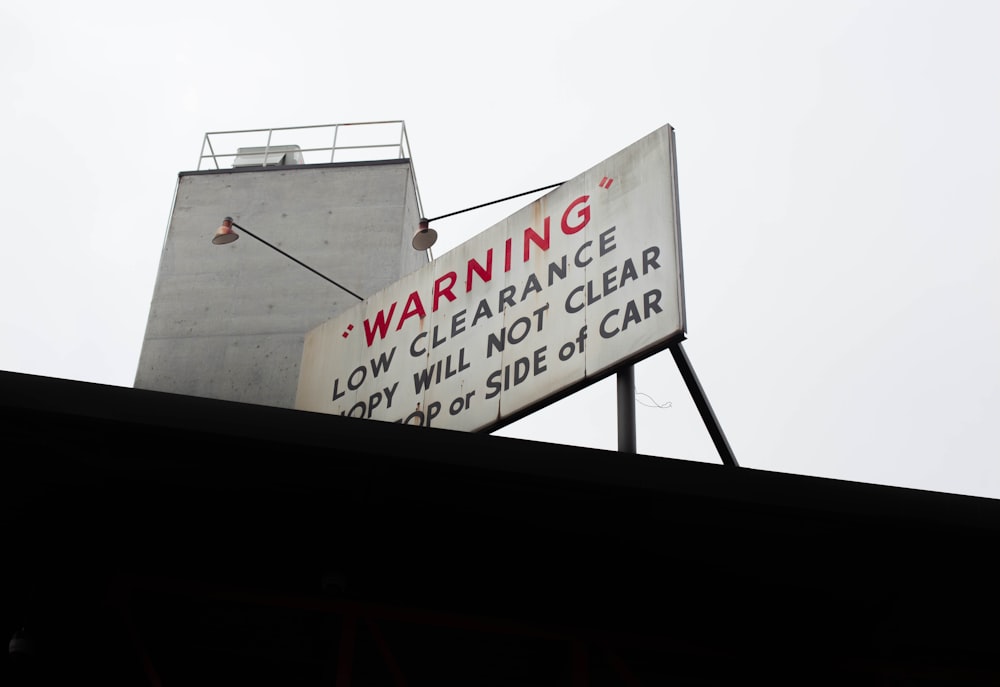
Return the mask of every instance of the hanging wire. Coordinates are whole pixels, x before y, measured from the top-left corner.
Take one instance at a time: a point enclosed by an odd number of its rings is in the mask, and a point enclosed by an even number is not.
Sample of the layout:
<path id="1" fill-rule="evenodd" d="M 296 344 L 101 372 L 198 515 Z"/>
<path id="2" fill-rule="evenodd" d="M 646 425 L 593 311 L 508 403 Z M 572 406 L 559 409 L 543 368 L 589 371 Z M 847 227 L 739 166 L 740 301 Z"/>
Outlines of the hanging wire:
<path id="1" fill-rule="evenodd" d="M 668 401 L 663 403 L 658 402 L 649 395 L 642 392 L 636 392 L 636 402 L 646 407 L 657 408 L 663 409 L 672 407 L 672 402 Z M 645 401 L 639 397 L 645 397 L 649 401 Z"/>

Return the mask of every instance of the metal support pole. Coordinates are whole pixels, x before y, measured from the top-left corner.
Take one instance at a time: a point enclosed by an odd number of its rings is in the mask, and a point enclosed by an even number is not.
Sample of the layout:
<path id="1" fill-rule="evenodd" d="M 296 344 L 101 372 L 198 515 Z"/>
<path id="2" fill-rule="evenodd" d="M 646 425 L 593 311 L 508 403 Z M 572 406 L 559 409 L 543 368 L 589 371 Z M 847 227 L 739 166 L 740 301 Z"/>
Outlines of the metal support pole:
<path id="1" fill-rule="evenodd" d="M 724 464 L 733 467 L 739 467 L 734 455 L 692 367 L 682 347 L 681 342 L 669 347 L 672 355 L 711 437 Z"/>
<path id="2" fill-rule="evenodd" d="M 637 453 L 636 428 L 635 394 L 634 367 L 630 365 L 617 373 L 618 440 L 618 451 L 626 453 Z"/>

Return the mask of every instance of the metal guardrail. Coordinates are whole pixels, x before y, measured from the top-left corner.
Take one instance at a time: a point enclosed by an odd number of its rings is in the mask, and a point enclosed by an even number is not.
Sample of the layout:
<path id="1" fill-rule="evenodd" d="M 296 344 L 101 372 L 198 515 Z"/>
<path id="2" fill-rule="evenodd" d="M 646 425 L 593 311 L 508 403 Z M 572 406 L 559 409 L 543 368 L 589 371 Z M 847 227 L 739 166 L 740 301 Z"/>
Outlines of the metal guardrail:
<path id="1" fill-rule="evenodd" d="M 361 162 L 392 159 L 408 159 L 412 160 L 405 124 L 402 120 L 381 121 L 228 131 L 209 132 L 205 134 L 196 170 L 241 167 L 265 167 L 342 162 Z M 414 177 L 414 184 L 418 205 L 422 209 L 422 204 Z"/>
<path id="2" fill-rule="evenodd" d="M 252 148 L 263 167 L 273 163 L 274 155 L 267 155 L 272 148 L 284 149 L 293 146 L 298 147 L 302 160 L 299 164 L 307 164 L 411 158 L 404 121 L 398 120 L 383 121 L 228 131 L 209 132 L 205 134 L 197 169 L 220 169 L 233 167 L 238 156 L 246 156 L 242 149 Z"/>

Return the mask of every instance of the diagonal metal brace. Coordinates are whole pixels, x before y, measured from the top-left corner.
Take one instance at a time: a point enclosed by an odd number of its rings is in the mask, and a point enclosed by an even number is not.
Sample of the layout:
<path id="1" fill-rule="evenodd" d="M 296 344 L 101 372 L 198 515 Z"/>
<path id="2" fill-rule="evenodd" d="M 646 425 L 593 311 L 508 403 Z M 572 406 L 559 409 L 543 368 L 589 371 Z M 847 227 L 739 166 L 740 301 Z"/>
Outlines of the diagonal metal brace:
<path id="1" fill-rule="evenodd" d="M 710 404 L 682 347 L 681 341 L 669 347 L 676 364 L 686 384 L 690 394 L 721 457 L 723 464 L 733 467 L 739 466 Z"/>

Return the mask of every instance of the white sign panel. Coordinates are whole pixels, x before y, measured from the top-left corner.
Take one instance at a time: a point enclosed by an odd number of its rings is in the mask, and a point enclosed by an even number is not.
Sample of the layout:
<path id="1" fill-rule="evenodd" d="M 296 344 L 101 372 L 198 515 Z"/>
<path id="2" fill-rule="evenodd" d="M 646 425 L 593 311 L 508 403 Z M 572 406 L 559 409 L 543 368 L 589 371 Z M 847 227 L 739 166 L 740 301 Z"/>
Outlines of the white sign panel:
<path id="1" fill-rule="evenodd" d="M 672 127 L 664 126 L 415 272 L 306 335 L 296 403 L 297 409 L 468 431 L 494 429 L 560 395 L 604 377 L 626 362 L 631 363 L 683 338 L 685 329 Z"/>

